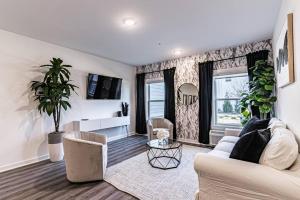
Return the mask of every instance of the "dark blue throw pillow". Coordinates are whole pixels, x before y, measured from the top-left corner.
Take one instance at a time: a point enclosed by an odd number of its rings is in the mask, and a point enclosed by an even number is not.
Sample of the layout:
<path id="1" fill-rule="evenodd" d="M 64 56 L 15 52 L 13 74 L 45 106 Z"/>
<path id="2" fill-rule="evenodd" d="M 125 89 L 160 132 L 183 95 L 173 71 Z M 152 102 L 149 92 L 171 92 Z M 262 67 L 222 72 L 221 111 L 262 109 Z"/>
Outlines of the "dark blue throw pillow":
<path id="1" fill-rule="evenodd" d="M 255 130 L 266 129 L 268 126 L 270 119 L 263 120 L 259 119 L 256 117 L 252 117 L 244 126 L 241 132 L 240 131 L 239 137 L 240 137 L 245 134 Z"/>
<path id="2" fill-rule="evenodd" d="M 241 137 L 240 138 L 235 145 L 230 155 L 230 158 L 246 161 L 256 163 L 258 163 L 261 155 L 268 142 L 269 142 L 271 133 L 270 134 L 270 129 L 266 129 L 264 130 L 256 130 L 245 134 Z"/>

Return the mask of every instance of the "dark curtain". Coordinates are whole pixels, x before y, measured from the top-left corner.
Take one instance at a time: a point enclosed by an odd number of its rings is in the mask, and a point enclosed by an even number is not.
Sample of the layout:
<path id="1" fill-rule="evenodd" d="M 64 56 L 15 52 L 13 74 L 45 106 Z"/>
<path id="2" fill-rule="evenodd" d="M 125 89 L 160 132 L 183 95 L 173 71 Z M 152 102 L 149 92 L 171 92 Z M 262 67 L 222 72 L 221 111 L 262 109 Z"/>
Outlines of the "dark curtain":
<path id="1" fill-rule="evenodd" d="M 199 63 L 199 142 L 205 144 L 209 144 L 209 134 L 211 125 L 212 111 L 212 96 L 213 74 L 213 61 L 203 63 Z"/>
<path id="2" fill-rule="evenodd" d="M 175 94 L 174 77 L 176 68 L 172 68 L 170 69 L 166 69 L 163 71 L 164 75 L 165 93 L 165 100 L 164 117 L 172 122 L 174 126 L 173 133 L 173 139 L 176 139 L 176 127 L 175 108 Z"/>
<path id="3" fill-rule="evenodd" d="M 268 55 L 269 51 L 267 50 L 261 50 L 263 51 L 259 51 L 247 54 L 246 56 L 247 60 L 247 64 L 248 72 L 249 81 L 252 81 L 253 79 L 253 66 L 255 65 L 256 61 L 261 60 L 266 60 L 268 59 Z M 251 108 L 252 116 L 256 116 L 256 117 L 260 118 L 260 114 L 259 109 L 257 106 L 251 106 Z M 251 89 L 251 85 L 249 85 L 249 89 Z"/>
<path id="4" fill-rule="evenodd" d="M 145 74 L 137 74 L 136 77 L 136 81 L 137 97 L 136 116 L 136 132 L 140 134 L 145 134 L 147 133 L 146 126 L 146 121 L 145 102 Z"/>

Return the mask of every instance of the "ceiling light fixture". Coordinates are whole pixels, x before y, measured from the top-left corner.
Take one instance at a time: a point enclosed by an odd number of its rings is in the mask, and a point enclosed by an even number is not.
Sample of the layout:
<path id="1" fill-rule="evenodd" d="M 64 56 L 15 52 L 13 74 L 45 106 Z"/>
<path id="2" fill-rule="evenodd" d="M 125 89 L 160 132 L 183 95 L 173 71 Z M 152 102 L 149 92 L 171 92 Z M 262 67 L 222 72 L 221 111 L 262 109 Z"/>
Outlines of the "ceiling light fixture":
<path id="1" fill-rule="evenodd" d="M 181 55 L 183 52 L 183 50 L 181 49 L 175 49 L 173 52 L 174 55 L 177 56 Z"/>
<path id="2" fill-rule="evenodd" d="M 131 18 L 127 18 L 123 20 L 123 24 L 126 26 L 130 27 L 135 25 L 136 23 L 137 22 L 133 19 Z"/>

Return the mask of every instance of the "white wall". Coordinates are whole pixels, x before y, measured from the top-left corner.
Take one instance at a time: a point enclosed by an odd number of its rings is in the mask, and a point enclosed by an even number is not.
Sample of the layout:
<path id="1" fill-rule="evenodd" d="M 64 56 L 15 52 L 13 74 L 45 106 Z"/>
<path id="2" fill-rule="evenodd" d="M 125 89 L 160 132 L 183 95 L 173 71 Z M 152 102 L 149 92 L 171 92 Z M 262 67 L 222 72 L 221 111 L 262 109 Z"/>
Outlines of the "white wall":
<path id="1" fill-rule="evenodd" d="M 52 120 L 44 115 L 42 118 L 36 110 L 36 105 L 32 101 L 29 90 L 28 90 L 30 81 L 38 79 L 40 74 L 37 70 L 39 65 L 43 64 L 47 64 L 52 57 L 59 57 L 63 59 L 65 63 L 73 66 L 72 73 L 72 78 L 75 84 L 79 86 L 78 96 L 74 95 L 71 100 L 73 108 L 63 115 L 62 125 L 66 124 L 74 120 L 79 120 L 83 118 L 95 118 L 112 117 L 114 113 L 120 109 L 120 105 L 123 100 L 130 103 L 131 126 L 130 130 L 134 132 L 135 122 L 135 68 L 127 65 L 58 46 L 12 33 L 0 30 L 0 131 L 0 171 L 38 160 L 47 158 L 47 134 L 53 130 Z M 85 100 L 87 73 L 93 73 L 113 76 L 123 78 L 122 95 L 121 100 Z"/>
<path id="2" fill-rule="evenodd" d="M 294 83 L 283 88 L 277 88 L 278 95 L 277 110 L 277 114 L 279 118 L 287 123 L 290 129 L 296 133 L 300 136 L 300 80 L 300 0 L 283 0 L 281 9 L 274 32 L 273 39 L 274 46 L 279 36 L 280 32 L 288 13 L 293 13 L 294 17 L 294 46 L 295 68 L 295 83 Z"/>

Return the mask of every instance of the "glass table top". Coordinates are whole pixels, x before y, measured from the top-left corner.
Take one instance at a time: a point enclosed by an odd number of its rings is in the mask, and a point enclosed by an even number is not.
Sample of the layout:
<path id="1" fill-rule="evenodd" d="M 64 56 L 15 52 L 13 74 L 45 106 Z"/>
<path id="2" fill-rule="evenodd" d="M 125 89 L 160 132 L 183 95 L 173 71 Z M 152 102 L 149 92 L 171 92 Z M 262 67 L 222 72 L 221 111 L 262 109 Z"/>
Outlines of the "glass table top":
<path id="1" fill-rule="evenodd" d="M 156 140 L 151 140 L 147 142 L 147 146 L 151 148 L 162 149 L 171 149 L 178 148 L 183 145 L 182 144 L 174 140 L 169 139 L 164 141 L 162 140 L 154 139 Z"/>

